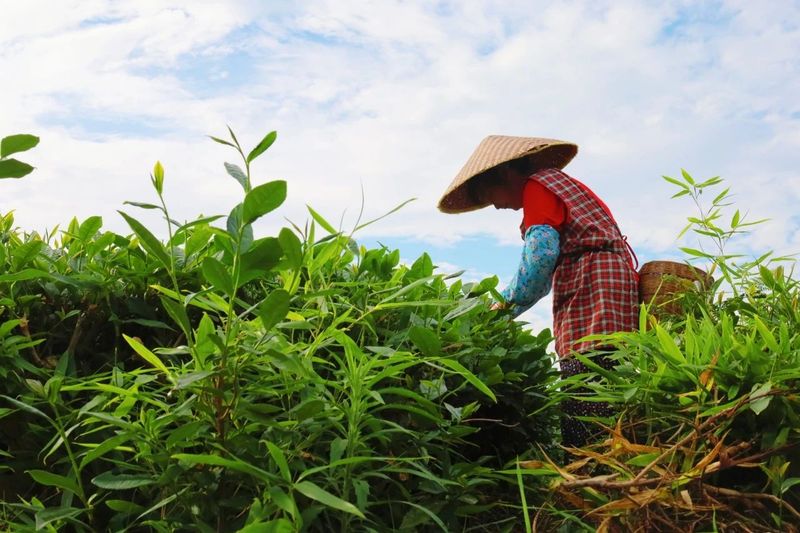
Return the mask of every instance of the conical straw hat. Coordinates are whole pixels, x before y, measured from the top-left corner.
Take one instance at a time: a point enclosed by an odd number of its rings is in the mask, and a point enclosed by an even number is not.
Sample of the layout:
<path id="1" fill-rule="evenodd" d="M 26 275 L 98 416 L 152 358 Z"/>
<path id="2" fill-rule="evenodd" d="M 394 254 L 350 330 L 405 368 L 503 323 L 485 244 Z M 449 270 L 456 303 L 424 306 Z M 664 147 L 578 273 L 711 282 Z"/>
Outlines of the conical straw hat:
<path id="1" fill-rule="evenodd" d="M 438 203 L 439 210 L 446 213 L 460 213 L 480 209 L 490 204 L 477 204 L 475 199 L 470 197 L 466 184 L 471 179 L 501 164 L 524 157 L 530 157 L 533 172 L 546 168 L 564 168 L 573 158 L 577 154 L 578 146 L 569 142 L 551 139 L 492 135 L 487 137 L 480 143 L 467 162 L 448 187 Z"/>

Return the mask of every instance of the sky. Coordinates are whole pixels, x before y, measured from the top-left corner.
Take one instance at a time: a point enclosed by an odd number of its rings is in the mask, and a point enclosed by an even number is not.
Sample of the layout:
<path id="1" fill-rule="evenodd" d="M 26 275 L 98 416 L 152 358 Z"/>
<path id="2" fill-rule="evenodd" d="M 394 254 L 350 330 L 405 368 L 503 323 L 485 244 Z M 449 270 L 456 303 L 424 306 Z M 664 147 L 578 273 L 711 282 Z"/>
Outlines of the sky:
<path id="1" fill-rule="evenodd" d="M 29 132 L 42 138 L 39 146 L 19 158 L 37 167 L 27 178 L 1 181 L 0 214 L 13 210 L 19 228 L 40 231 L 98 214 L 109 230 L 129 232 L 117 209 L 134 214 L 158 232 L 159 222 L 151 212 L 138 212 L 123 201 L 153 202 L 148 176 L 157 160 L 166 167 L 165 196 L 175 219 L 227 213 L 241 198 L 241 188 L 225 172 L 223 162 L 237 162 L 236 154 L 206 136 L 226 137 L 228 124 L 248 149 L 271 130 L 279 132 L 276 143 L 252 165 L 255 184 L 281 178 L 288 182 L 288 202 L 258 223 L 257 233 L 271 235 L 290 220 L 301 225 L 309 218 L 307 204 L 344 230 L 353 227 L 363 206 L 364 219 L 380 216 L 407 199 L 417 199 L 396 213 L 362 230 L 355 238 L 366 244 L 398 248 L 408 263 L 426 251 L 442 271 L 463 270 L 468 281 L 496 274 L 505 285 L 514 273 L 520 256 L 519 212 L 489 209 L 449 216 L 436 210 L 436 201 L 483 137 L 492 134 L 551 137 L 579 144 L 579 154 L 565 170 L 586 183 L 606 201 L 641 260 L 682 258 L 677 235 L 696 210 L 686 198 L 669 200 L 676 189 L 660 178 L 686 170 L 699 179 L 720 175 L 731 188 L 735 208 L 768 221 L 731 244 L 745 252 L 800 252 L 800 1 L 541 1 L 491 0 L 457 1 L 231 0 L 225 2 L 152 0 L 0 1 L 0 136 Z M 523 316 L 535 330 L 550 326 L 548 298 Z"/>

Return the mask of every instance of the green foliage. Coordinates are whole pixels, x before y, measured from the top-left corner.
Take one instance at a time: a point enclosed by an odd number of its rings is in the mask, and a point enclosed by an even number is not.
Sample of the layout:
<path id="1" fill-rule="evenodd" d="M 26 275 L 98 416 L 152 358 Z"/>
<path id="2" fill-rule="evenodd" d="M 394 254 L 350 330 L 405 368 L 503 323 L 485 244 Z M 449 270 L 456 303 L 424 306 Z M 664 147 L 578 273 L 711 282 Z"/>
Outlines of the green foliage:
<path id="1" fill-rule="evenodd" d="M 25 176 L 33 171 L 34 167 L 17 159 L 7 157 L 13 154 L 31 149 L 37 145 L 39 141 L 38 137 L 27 134 L 18 134 L 5 137 L 0 140 L 0 179 L 5 178 L 20 178 Z"/>
<path id="2" fill-rule="evenodd" d="M 711 248 L 683 249 L 692 258 L 701 260 L 723 276 L 709 291 L 685 294 L 682 316 L 670 316 L 642 307 L 639 331 L 606 336 L 603 343 L 614 346 L 615 369 L 608 371 L 584 358 L 592 373 L 560 381 L 558 387 L 567 394 L 585 386 L 585 401 L 606 401 L 617 408 L 617 418 L 603 421 L 608 429 L 605 440 L 583 450 L 573 450 L 574 464 L 561 467 L 553 463 L 527 463 L 557 476 L 553 494 L 557 498 L 547 514 L 550 523 L 608 530 L 741 531 L 781 531 L 800 520 L 800 416 L 800 313 L 800 283 L 781 265 L 787 258 L 772 258 L 770 253 L 751 260 L 726 251 L 731 238 L 752 224 L 737 210 L 729 218 L 722 209 L 730 204 L 727 188 L 715 196 L 707 208 L 702 201 L 721 180 L 717 177 L 698 183 L 684 170 L 681 179 L 665 178 L 680 188 L 676 196 L 690 196 L 701 215 L 689 218 L 687 229 L 711 242 Z"/>
<path id="3" fill-rule="evenodd" d="M 398 250 L 365 248 L 336 230 L 316 210 L 305 229 L 282 228 L 277 237 L 255 237 L 251 222 L 272 215 L 287 195 L 284 181 L 251 186 L 250 164 L 270 147 L 276 135 L 270 134 L 248 153 L 230 131 L 231 141 L 214 139 L 237 150 L 243 165 L 235 176 L 245 194 L 227 217 L 210 217 L 182 223 L 172 220 L 163 199 L 166 170 L 157 162 L 150 178 L 158 203 L 129 202 L 135 207 L 161 211 L 167 227 L 167 242 L 128 213 L 119 212 L 134 233 L 126 236 L 104 230 L 100 217 L 71 221 L 66 230 L 46 235 L 18 231 L 10 213 L 0 218 L 0 450 L 4 460 L 0 473 L 0 516 L 10 530 L 138 531 L 143 530 L 249 531 L 456 530 L 493 524 L 512 531 L 520 518 L 518 472 L 505 470 L 522 454 L 536 454 L 537 444 L 553 452 L 554 411 L 543 392 L 555 381 L 547 330 L 536 336 L 487 309 L 488 295 L 497 278 L 473 284 L 437 273 L 427 253 L 410 265 L 401 265 Z M 540 482 L 526 475 L 529 489 Z M 318 225 L 329 234 L 316 238 Z"/>

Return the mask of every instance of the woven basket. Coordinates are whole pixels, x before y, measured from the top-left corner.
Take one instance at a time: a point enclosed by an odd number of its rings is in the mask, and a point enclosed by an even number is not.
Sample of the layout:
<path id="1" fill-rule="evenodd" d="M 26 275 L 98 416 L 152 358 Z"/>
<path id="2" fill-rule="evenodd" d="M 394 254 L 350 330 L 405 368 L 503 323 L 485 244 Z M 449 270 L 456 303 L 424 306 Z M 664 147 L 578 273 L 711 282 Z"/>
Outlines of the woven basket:
<path id="1" fill-rule="evenodd" d="M 651 261 L 643 265 L 639 272 L 639 292 L 640 302 L 651 304 L 653 308 L 668 314 L 678 314 L 682 312 L 680 301 L 681 294 L 692 291 L 707 290 L 713 283 L 713 278 L 703 270 L 686 264 L 670 261 Z"/>

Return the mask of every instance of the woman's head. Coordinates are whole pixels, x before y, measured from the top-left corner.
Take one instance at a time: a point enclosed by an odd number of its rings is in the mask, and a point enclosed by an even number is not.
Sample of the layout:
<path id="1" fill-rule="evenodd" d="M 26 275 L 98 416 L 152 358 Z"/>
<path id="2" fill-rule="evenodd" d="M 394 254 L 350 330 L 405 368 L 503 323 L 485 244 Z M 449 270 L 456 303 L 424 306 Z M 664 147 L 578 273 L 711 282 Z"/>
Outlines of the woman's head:
<path id="1" fill-rule="evenodd" d="M 469 193 L 474 202 L 482 205 L 487 204 L 494 205 L 496 209 L 512 209 L 517 210 L 522 207 L 522 200 L 523 190 L 529 174 L 529 161 L 525 158 L 520 158 L 497 166 L 471 179 L 467 184 Z"/>

